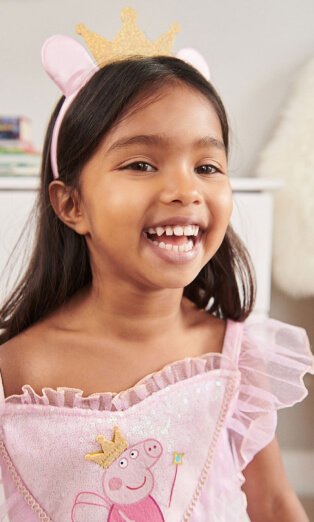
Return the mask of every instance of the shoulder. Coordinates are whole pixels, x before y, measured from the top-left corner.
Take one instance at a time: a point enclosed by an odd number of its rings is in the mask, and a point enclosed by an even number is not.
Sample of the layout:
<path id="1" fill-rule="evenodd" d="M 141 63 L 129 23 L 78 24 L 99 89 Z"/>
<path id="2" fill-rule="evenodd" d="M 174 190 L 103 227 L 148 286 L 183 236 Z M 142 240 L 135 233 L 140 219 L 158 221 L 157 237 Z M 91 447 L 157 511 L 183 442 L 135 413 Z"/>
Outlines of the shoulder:
<path id="1" fill-rule="evenodd" d="M 287 386 L 296 384 L 306 372 L 314 373 L 314 360 L 307 334 L 304 328 L 286 323 L 276 319 L 268 318 L 251 317 L 242 323 L 242 331 L 239 337 L 239 367 L 243 374 L 250 381 L 250 372 L 254 378 L 254 384 L 258 383 L 263 388 L 268 382 L 268 386 L 279 391 L 280 376 L 285 376 L 285 383 L 281 384 L 282 393 L 284 388 L 288 394 Z M 230 334 L 234 333 L 231 328 Z M 290 370 L 294 367 L 294 371 Z"/>
<path id="2" fill-rule="evenodd" d="M 288 356 L 293 355 L 308 353 L 310 352 L 309 345 L 309 340 L 306 332 L 304 328 L 286 323 L 277 319 L 269 318 L 249 317 L 243 324 L 243 338 L 242 342 L 244 349 L 248 349 L 252 348 L 265 354 L 270 353 L 280 353 Z"/>
<path id="3" fill-rule="evenodd" d="M 73 346 L 77 343 L 78 335 L 73 334 L 73 308 L 72 301 L 76 300 L 73 298 L 68 302 L 2 345 L 0 345 L 0 368 L 6 397 L 15 394 L 20 394 L 23 385 L 28 384 L 40 395 L 43 387 L 55 387 L 61 382 L 66 382 L 66 378 L 73 366 Z"/>
<path id="4" fill-rule="evenodd" d="M 2 378 L 5 395 L 6 397 L 15 394 L 20 394 L 23 385 L 35 383 L 39 389 L 46 380 L 51 370 L 51 358 L 48 354 L 53 352 L 49 348 L 52 344 L 52 339 L 48 327 L 43 323 L 39 323 L 29 328 L 0 346 L 0 370 Z"/>
<path id="5" fill-rule="evenodd" d="M 192 332 L 192 341 L 189 337 L 189 344 L 194 346 L 197 353 L 193 355 L 201 355 L 210 352 L 214 352 L 221 353 L 224 343 L 227 327 L 227 320 L 219 318 L 210 314 L 203 309 L 199 309 L 196 305 L 187 299 L 185 299 L 184 302 L 185 319 L 188 330 Z"/>

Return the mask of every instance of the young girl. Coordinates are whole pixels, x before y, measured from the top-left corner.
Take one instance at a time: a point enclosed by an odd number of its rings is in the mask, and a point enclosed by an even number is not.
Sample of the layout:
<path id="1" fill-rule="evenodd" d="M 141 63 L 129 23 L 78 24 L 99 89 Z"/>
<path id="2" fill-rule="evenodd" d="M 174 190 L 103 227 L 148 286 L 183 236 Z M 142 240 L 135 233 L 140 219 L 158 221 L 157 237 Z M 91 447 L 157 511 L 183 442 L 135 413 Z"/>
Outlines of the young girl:
<path id="1" fill-rule="evenodd" d="M 33 255 L 22 281 L 2 307 L 0 363 L 3 384 L 0 425 L 0 458 L 5 495 L 0 515 L 14 522 L 48 521 L 169 522 L 189 521 L 198 522 L 304 522 L 309 520 L 285 476 L 275 435 L 277 409 L 300 401 L 307 395 L 301 379 L 306 371 L 313 371 L 313 361 L 304 330 L 275 320 L 248 319 L 254 302 L 254 281 L 247 252 L 230 226 L 232 196 L 227 172 L 228 126 L 224 107 L 213 87 L 194 67 L 168 55 L 117 60 L 85 75 L 60 73 L 58 80 L 65 93 L 53 113 L 46 136 L 38 204 L 38 227 Z"/>

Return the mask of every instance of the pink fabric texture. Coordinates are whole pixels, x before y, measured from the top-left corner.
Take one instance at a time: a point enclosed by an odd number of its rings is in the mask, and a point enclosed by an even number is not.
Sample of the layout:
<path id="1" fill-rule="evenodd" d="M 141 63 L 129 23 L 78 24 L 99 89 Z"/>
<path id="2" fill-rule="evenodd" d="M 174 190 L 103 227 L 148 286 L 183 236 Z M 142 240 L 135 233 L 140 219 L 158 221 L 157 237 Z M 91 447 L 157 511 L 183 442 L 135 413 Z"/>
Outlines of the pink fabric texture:
<path id="1" fill-rule="evenodd" d="M 0 406 L 0 461 L 6 500 L 0 508 L 0 519 L 8 512 L 11 522 L 53 521 L 96 522 L 118 522 L 148 520 L 174 522 L 184 521 L 201 522 L 230 522 L 249 521 L 246 511 L 246 498 L 241 489 L 244 480 L 242 471 L 255 455 L 273 439 L 276 427 L 276 410 L 299 402 L 308 394 L 302 379 L 306 372 L 314 373 L 313 356 L 304 330 L 272 319 L 261 320 L 251 319 L 241 323 L 228 321 L 222 354 L 212 353 L 171 363 L 159 371 L 145 377 L 132 388 L 119 393 L 103 392 L 84 397 L 81 390 L 65 388 L 52 389 L 44 388 L 40 396 L 28 385 L 23 386 L 22 393 L 2 400 Z M 85 455 L 101 451 L 95 438 L 100 434 L 111 441 L 116 425 L 129 445 L 107 469 L 85 459 Z"/>

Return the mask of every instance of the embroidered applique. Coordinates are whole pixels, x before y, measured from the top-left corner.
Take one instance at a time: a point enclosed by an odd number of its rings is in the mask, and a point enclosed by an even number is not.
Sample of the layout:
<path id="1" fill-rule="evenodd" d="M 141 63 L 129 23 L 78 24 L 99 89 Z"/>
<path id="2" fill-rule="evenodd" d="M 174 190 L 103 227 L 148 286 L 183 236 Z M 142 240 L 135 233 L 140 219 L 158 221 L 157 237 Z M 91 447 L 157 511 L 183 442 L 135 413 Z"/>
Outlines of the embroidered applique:
<path id="1" fill-rule="evenodd" d="M 173 482 L 171 488 L 170 496 L 169 501 L 168 507 L 170 507 L 173 493 L 174 488 L 177 476 L 178 470 L 178 466 L 183 464 L 183 459 L 184 453 L 173 452 L 173 463 L 175 466 L 175 472 Z"/>
<path id="2" fill-rule="evenodd" d="M 96 463 L 105 469 L 102 480 L 103 496 L 93 492 L 81 491 L 76 497 L 73 505 L 71 518 L 72 522 L 76 522 L 76 511 L 82 506 L 93 506 L 107 510 L 108 514 L 107 522 L 148 522 L 165 522 L 163 515 L 156 501 L 151 495 L 154 488 L 154 476 L 151 468 L 157 463 L 163 452 L 163 448 L 160 442 L 155 439 L 147 439 L 129 447 L 119 428 L 115 425 L 113 438 L 110 442 L 102 435 L 98 435 L 96 439 L 102 448 L 101 452 L 90 453 L 85 456 L 86 460 Z"/>
<path id="3" fill-rule="evenodd" d="M 121 432 L 117 426 L 115 426 L 114 429 L 113 441 L 109 441 L 102 435 L 97 435 L 96 440 L 100 445 L 103 451 L 99 452 L 91 453 L 85 455 L 85 459 L 96 463 L 105 469 L 110 467 L 111 464 L 128 448 L 128 444 Z"/>
<path id="4" fill-rule="evenodd" d="M 228 408 L 235 396 L 234 392 L 239 382 L 239 376 L 209 371 L 151 393 L 149 397 L 124 410 L 108 411 L 96 401 L 81 409 L 54 405 L 50 406 L 8 403 L 1 419 L 1 431 L 5 436 L 5 443 L 11 459 L 28 490 L 50 518 L 55 521 L 92 522 L 125 522 L 129 519 L 138 522 L 150 521 L 165 522 L 191 522 L 203 512 L 202 492 L 207 503 L 206 488 L 208 483 L 214 476 L 213 466 L 217 444 L 224 441 Z M 95 442 L 96 436 L 102 434 L 101 441 L 113 442 L 112 450 L 116 445 L 114 426 L 118 426 L 128 446 L 107 468 L 84 459 L 86 454 L 103 453 L 102 445 Z M 122 488 L 106 491 L 106 480 L 112 478 L 123 478 L 122 472 L 129 474 L 131 481 L 124 484 L 136 490 L 124 488 L 127 493 L 135 495 L 143 491 L 138 502 L 121 500 Z M 32 432 L 37 434 L 39 440 L 45 440 L 53 425 L 56 435 L 43 460 L 42 453 L 46 447 L 39 444 L 29 444 L 30 413 L 32 417 Z M 142 457 L 150 441 L 155 442 L 156 458 Z M 5 473 L 5 479 L 11 488 L 10 468 L 6 461 L 1 459 L 1 466 Z M 214 401 L 217 379 L 221 382 L 222 393 Z M 128 459 L 128 466 L 124 468 L 117 466 L 122 458 Z M 131 459 L 130 452 L 134 449 L 140 452 L 137 459 Z M 29 496 L 25 496 L 21 503 L 26 510 Z M 122 486 L 119 482 L 112 481 L 111 486 Z M 150 477 L 151 487 L 146 489 Z M 118 476 L 112 472 L 117 467 Z M 115 493 L 119 498 L 112 498 Z M 32 458 L 32 466 L 28 465 Z"/>

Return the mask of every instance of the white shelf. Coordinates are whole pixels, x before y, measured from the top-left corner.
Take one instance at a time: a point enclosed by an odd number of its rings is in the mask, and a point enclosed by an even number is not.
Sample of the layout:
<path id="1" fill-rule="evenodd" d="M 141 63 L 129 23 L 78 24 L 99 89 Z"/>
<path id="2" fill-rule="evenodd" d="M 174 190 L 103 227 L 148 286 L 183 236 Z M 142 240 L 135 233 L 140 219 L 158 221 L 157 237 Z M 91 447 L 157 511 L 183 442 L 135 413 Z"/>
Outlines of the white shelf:
<path id="1" fill-rule="evenodd" d="M 12 190 L 16 191 L 23 190 L 21 191 L 37 190 L 39 186 L 40 181 L 39 176 L 15 176 L 0 176 L 0 190 Z"/>
<path id="2" fill-rule="evenodd" d="M 282 181 L 280 180 L 264 178 L 230 177 L 230 181 L 233 192 L 272 192 L 280 189 L 283 185 Z M 39 186 L 40 180 L 38 176 L 0 176 L 0 190 L 23 190 L 21 191 L 37 190 Z"/>
<path id="3" fill-rule="evenodd" d="M 245 177 L 230 177 L 230 181 L 233 192 L 272 192 L 278 190 L 282 188 L 284 184 L 282 180 L 277 179 Z"/>

